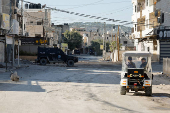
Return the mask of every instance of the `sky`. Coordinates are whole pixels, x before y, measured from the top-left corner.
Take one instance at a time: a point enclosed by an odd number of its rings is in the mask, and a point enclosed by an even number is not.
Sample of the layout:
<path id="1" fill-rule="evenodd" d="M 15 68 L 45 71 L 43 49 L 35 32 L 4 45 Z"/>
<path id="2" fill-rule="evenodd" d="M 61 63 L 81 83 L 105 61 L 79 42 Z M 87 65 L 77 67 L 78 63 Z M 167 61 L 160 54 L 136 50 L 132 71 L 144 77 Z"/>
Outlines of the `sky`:
<path id="1" fill-rule="evenodd" d="M 46 4 L 46 6 L 58 9 L 65 10 L 72 12 L 89 15 L 103 17 L 101 18 L 106 18 L 125 21 L 131 22 L 132 11 L 132 0 L 24 0 L 27 1 L 35 3 L 41 3 L 42 5 Z M 112 22 L 95 19 L 92 19 L 87 17 L 83 17 L 71 14 L 56 11 L 52 11 L 51 13 L 52 17 L 52 23 L 55 23 L 56 25 L 65 23 L 82 22 L 105 22 L 108 24 L 110 24 L 123 25 L 123 24 L 116 22 Z M 129 26 L 133 26 L 131 25 L 126 25 Z"/>

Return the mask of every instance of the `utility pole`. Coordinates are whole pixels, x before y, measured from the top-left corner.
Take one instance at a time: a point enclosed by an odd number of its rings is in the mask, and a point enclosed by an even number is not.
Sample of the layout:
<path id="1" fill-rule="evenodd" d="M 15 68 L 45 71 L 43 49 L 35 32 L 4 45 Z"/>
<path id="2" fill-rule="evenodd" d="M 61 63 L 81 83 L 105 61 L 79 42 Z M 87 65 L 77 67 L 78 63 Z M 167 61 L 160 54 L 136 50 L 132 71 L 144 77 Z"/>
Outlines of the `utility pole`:
<path id="1" fill-rule="evenodd" d="M 23 4 L 23 0 L 21 0 L 21 10 L 22 24 L 22 36 L 24 36 L 24 15 L 23 12 L 24 14 Z M 20 67 L 20 63 L 19 50 L 19 37 L 18 39 L 18 67 Z"/>
<path id="2" fill-rule="evenodd" d="M 2 12 L 2 0 L 0 0 L 0 15 Z"/>
<path id="3" fill-rule="evenodd" d="M 14 13 L 15 7 L 16 6 L 16 0 L 14 0 L 15 2 L 12 2 L 12 0 L 11 1 L 11 20 L 10 18 L 11 23 L 10 27 L 11 25 L 11 29 L 14 29 L 12 27 L 14 23 L 13 24 L 13 19 L 15 19 Z M 12 66 L 14 66 L 15 61 L 14 63 L 15 59 L 15 36 L 11 37 L 13 38 L 13 47 L 12 51 L 13 49 L 12 54 L 13 52 L 12 59 Z M 12 3 L 13 3 L 13 4 L 12 5 Z"/>
<path id="4" fill-rule="evenodd" d="M 113 31 L 112 33 L 112 43 L 113 41 Z"/>
<path id="5" fill-rule="evenodd" d="M 105 21 L 104 23 L 103 36 L 103 60 L 105 60 Z"/>
<path id="6" fill-rule="evenodd" d="M 43 32 L 44 36 L 43 34 L 44 38 L 44 48 L 45 46 L 45 41 L 47 38 L 47 33 L 45 27 L 47 27 L 48 23 L 47 16 L 47 9 L 45 9 L 45 23 L 44 21 L 45 24 L 43 26 Z"/>
<path id="7" fill-rule="evenodd" d="M 119 45 L 119 26 L 118 24 L 118 29 L 117 40 L 117 44 L 118 56 L 118 62 L 119 60 L 119 48 L 120 50 Z"/>
<path id="8" fill-rule="evenodd" d="M 105 28 L 104 26 L 105 31 L 104 29 L 105 33 L 105 37 L 104 35 L 105 41 L 105 58 L 106 56 L 106 23 L 104 23 Z"/>
<path id="9" fill-rule="evenodd" d="M 23 7 L 23 0 L 21 0 L 21 10 L 22 22 L 22 36 L 24 36 L 24 20 Z"/>

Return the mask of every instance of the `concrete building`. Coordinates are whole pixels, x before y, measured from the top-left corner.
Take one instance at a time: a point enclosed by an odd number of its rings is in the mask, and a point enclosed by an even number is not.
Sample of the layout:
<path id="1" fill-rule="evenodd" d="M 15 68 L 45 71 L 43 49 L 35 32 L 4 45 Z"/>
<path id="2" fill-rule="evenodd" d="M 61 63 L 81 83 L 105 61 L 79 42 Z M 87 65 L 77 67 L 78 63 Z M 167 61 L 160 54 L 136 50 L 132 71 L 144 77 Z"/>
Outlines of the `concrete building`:
<path id="1" fill-rule="evenodd" d="M 88 31 L 87 32 L 85 28 L 70 28 L 70 31 L 73 31 L 74 30 L 78 32 L 78 34 L 79 32 L 81 36 L 82 34 L 83 40 L 83 44 L 81 44 L 85 47 L 87 47 L 91 46 L 91 41 L 94 40 L 94 36 L 97 36 L 97 32 Z"/>
<path id="2" fill-rule="evenodd" d="M 25 9 L 24 13 L 24 17 L 26 17 L 26 32 L 27 32 L 29 37 L 42 37 L 44 36 L 43 32 L 47 33 L 47 37 L 52 37 L 50 33 L 48 32 L 52 32 L 48 29 L 51 27 L 51 10 L 47 10 L 47 13 L 45 9 Z M 45 27 L 45 31 L 43 31 L 44 25 Z"/>
<path id="3" fill-rule="evenodd" d="M 55 29 L 54 35 L 54 39 L 57 41 L 54 43 L 58 45 L 59 48 L 64 39 L 64 33 L 65 31 L 69 31 L 69 27 L 68 23 L 64 23 L 64 25 L 54 25 L 54 23 L 52 23 L 51 27 Z"/>
<path id="4" fill-rule="evenodd" d="M 18 35 L 19 33 L 19 18 L 16 18 L 20 15 L 17 15 L 17 11 L 19 2 L 18 0 L 0 0 L 0 12 L 1 18 L 0 22 L 1 20 L 0 29 L 0 49 L 1 47 L 0 52 L 0 62 L 4 62 L 6 57 L 8 62 L 12 60 L 11 57 L 12 59 L 12 52 L 13 48 L 12 45 L 16 45 L 12 42 L 15 42 L 14 35 Z M 7 56 L 5 56 L 5 39 L 6 41 L 6 46 Z M 13 26 L 11 29 L 12 24 Z"/>
<path id="5" fill-rule="evenodd" d="M 135 41 L 134 45 L 135 45 L 137 51 L 148 51 L 152 53 L 153 55 L 152 60 L 158 61 L 159 59 L 159 42 L 157 39 L 157 34 L 156 36 L 157 29 L 160 24 L 158 21 L 158 17 L 160 16 L 160 12 L 157 13 L 157 15 L 155 15 L 156 9 L 156 5 L 159 0 L 132 0 L 133 7 L 133 11 L 132 20 L 134 23 L 132 30 L 132 36 Z"/>

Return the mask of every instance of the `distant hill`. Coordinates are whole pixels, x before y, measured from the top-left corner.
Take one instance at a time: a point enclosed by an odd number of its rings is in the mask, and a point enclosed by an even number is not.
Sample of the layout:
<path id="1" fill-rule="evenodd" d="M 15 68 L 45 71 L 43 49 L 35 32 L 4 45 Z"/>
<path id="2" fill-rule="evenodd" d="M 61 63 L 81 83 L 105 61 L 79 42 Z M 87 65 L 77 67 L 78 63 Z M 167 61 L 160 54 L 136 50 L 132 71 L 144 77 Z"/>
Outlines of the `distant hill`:
<path id="1" fill-rule="evenodd" d="M 104 23 L 96 22 L 84 22 L 86 23 L 80 22 L 73 22 L 75 23 L 71 23 L 69 24 L 70 28 L 81 28 L 81 27 L 86 29 L 86 31 L 90 31 L 90 30 L 94 31 L 98 31 L 96 30 L 99 29 L 99 32 L 103 33 L 104 25 Z M 106 24 L 106 31 L 107 31 L 111 32 L 113 28 L 114 25 L 116 29 L 115 32 L 116 32 L 118 28 L 118 26 L 113 24 Z M 121 26 L 120 26 L 123 31 L 129 33 L 131 33 L 131 27 Z"/>

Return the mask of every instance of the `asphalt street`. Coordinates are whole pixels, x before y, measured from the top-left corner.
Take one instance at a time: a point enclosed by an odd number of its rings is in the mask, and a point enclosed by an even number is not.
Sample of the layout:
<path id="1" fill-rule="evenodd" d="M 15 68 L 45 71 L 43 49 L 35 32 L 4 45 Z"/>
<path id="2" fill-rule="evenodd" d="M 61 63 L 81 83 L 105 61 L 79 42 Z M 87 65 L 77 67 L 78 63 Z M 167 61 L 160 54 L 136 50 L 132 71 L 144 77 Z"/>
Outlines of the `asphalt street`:
<path id="1" fill-rule="evenodd" d="M 20 78 L 20 82 L 15 82 L 11 81 L 9 75 L 11 74 L 8 72 L 0 72 L 0 112 L 3 113 L 61 113 L 128 113 L 168 113 L 170 110 L 170 77 L 165 76 L 160 74 L 161 70 L 161 65 L 157 63 L 153 63 L 154 67 L 153 96 L 149 97 L 145 96 L 143 92 L 137 92 L 139 93 L 131 92 L 124 95 L 120 95 L 120 83 L 121 63 L 105 62 L 98 61 L 102 58 L 101 57 L 89 56 L 91 57 L 84 56 L 80 56 L 80 62 L 74 65 L 76 67 L 68 67 L 64 64 L 59 64 L 42 66 L 38 65 L 29 65 L 16 70 Z"/>

